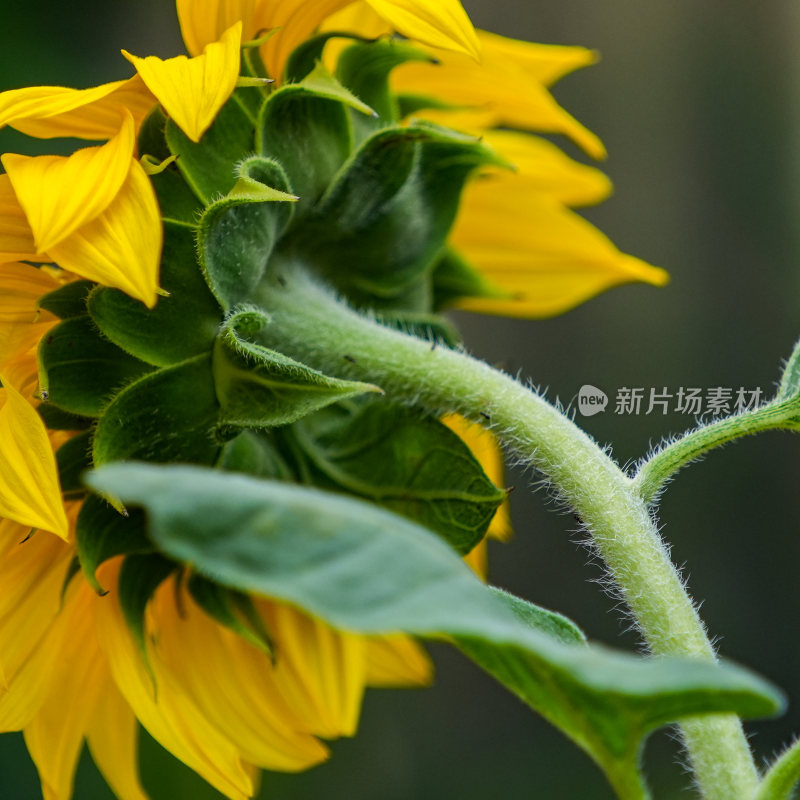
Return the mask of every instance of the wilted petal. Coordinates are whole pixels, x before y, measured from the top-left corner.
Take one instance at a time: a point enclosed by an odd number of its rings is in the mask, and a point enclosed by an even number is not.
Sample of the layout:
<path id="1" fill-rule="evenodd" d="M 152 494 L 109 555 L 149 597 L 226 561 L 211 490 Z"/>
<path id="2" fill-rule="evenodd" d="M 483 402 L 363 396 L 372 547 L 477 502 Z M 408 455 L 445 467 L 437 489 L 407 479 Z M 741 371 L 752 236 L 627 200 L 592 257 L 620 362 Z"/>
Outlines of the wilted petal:
<path id="1" fill-rule="evenodd" d="M 145 303 L 149 307 L 155 306 L 163 231 L 158 204 L 152 184 L 138 161 L 129 160 L 127 178 L 116 198 L 103 214 L 49 251 L 50 256 L 63 268 L 77 275 L 121 290 Z"/>
<path id="2" fill-rule="evenodd" d="M 474 181 L 467 189 L 452 236 L 452 242 L 486 278 L 506 294 L 506 299 L 463 298 L 457 305 L 465 309 L 518 317 L 544 317 L 563 312 L 613 286 L 638 280 L 661 287 L 669 281 L 667 273 L 640 260 L 622 253 L 599 231 L 582 218 L 547 197 L 517 192 L 514 175 L 510 174 Z"/>
<path id="3" fill-rule="evenodd" d="M 44 424 L 34 408 L 8 381 L 6 376 L 0 375 L 3 387 L 0 391 L 0 498 L 0 515 L 30 527 L 52 532 L 64 539 L 68 539 L 69 527 L 62 500 L 55 458 Z"/>
<path id="4" fill-rule="evenodd" d="M 41 253 L 46 252 L 77 230 L 101 215 L 115 199 L 128 174 L 135 144 L 135 131 L 133 119 L 126 111 L 118 134 L 102 147 L 82 148 L 69 157 L 49 156 L 30 157 L 7 153 L 1 157 L 17 198 L 24 211 L 33 233 L 36 250 Z"/>
<path id="5" fill-rule="evenodd" d="M 238 21 L 222 34 L 219 41 L 208 44 L 201 55 L 191 58 L 180 56 L 165 60 L 153 56 L 138 58 L 123 50 L 123 54 L 135 67 L 147 86 L 175 122 L 192 141 L 198 142 L 234 90 L 239 75 L 242 22 Z"/>
<path id="6" fill-rule="evenodd" d="M 40 138 L 71 137 L 95 140 L 110 139 L 119 133 L 120 121 L 126 110 L 130 112 L 137 128 L 156 102 L 138 75 L 128 80 L 114 82 L 83 90 L 53 86 L 37 86 L 11 90 L 0 93 L 0 127 L 8 125 L 28 135 Z"/>
<path id="7" fill-rule="evenodd" d="M 481 46 L 473 26 L 459 0 L 366 0 L 371 7 L 401 33 L 407 37 L 429 45 L 467 54 L 478 61 L 481 55 Z"/>

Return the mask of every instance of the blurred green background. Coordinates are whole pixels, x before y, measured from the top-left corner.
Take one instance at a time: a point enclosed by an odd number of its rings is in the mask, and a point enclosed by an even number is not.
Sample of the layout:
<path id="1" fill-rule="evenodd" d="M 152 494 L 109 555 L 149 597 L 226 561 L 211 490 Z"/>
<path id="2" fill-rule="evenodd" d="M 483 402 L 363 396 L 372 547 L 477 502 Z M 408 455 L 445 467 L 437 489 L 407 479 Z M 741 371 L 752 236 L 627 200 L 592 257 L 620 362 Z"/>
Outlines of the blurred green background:
<path id="1" fill-rule="evenodd" d="M 478 26 L 535 41 L 592 46 L 604 55 L 601 64 L 564 79 L 555 92 L 562 104 L 604 139 L 611 155 L 606 167 L 616 185 L 616 196 L 586 214 L 623 249 L 670 270 L 674 281 L 667 289 L 623 286 L 557 319 L 526 322 L 455 314 L 470 347 L 484 358 L 525 375 L 566 403 L 588 382 L 613 397 L 619 387 L 761 387 L 769 395 L 800 330 L 797 216 L 800 184 L 800 47 L 800 6 L 788 0 L 649 0 L 464 0 Z M 379 798 L 383 800 L 509 798 L 612 798 L 602 776 L 583 754 L 452 651 L 436 647 L 437 685 L 427 692 L 369 692 L 359 736 L 334 744 L 330 763 L 299 776 L 265 774 L 261 797 L 277 800 Z M 680 474 L 661 503 L 664 532 L 724 656 L 749 665 L 787 690 L 791 708 L 783 718 L 747 724 L 760 759 L 769 758 L 800 729 L 800 645 L 797 634 L 800 551 L 797 516 L 800 440 L 777 432 L 739 443 Z M 131 2 L 4 0 L 0 40 L 0 90 L 30 84 L 88 86 L 131 74 L 118 49 L 169 56 L 182 51 L 171 4 L 162 0 Z M 532 476 L 511 469 L 515 541 L 491 548 L 492 582 L 572 617 L 596 640 L 635 650 L 637 639 L 598 582 L 603 573 L 580 544 L 572 517 L 557 512 L 544 493 L 528 491 Z M 581 423 L 601 442 L 610 444 L 621 463 L 637 459 L 664 436 L 687 427 L 685 415 L 616 416 L 611 409 Z M 144 779 L 155 800 L 219 798 L 143 735 Z M 651 739 L 646 751 L 646 769 L 659 798 L 689 797 L 678 745 L 664 731 Z M 42 796 L 19 735 L 0 737 L 0 799 L 31 800 Z M 86 757 L 75 788 L 78 800 L 103 800 L 111 796 Z M 13 131 L 2 131 L 0 151 L 37 152 Z"/>

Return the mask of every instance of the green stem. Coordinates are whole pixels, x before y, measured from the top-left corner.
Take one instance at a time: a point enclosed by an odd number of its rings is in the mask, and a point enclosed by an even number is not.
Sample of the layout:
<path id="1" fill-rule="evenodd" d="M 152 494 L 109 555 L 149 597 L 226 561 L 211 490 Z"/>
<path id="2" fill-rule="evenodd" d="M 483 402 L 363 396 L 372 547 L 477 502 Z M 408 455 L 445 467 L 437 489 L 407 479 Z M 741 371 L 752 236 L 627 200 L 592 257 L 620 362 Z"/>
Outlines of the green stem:
<path id="1" fill-rule="evenodd" d="M 789 800 L 796 785 L 800 779 L 800 741 L 797 741 L 779 757 L 767 773 L 753 800 Z"/>
<path id="2" fill-rule="evenodd" d="M 261 300 L 272 321 L 261 334 L 264 343 L 329 374 L 372 382 L 382 387 L 390 397 L 423 406 L 434 413 L 456 412 L 492 428 L 499 438 L 543 472 L 581 517 L 636 620 L 652 653 L 715 660 L 713 647 L 644 503 L 630 480 L 606 454 L 574 423 L 529 389 L 470 355 L 426 342 L 382 326 L 342 305 L 293 265 L 266 287 Z M 758 775 L 739 720 L 734 715 L 714 715 L 684 721 L 681 726 L 699 787 L 709 800 L 753 797 L 758 785 Z"/>
<path id="3" fill-rule="evenodd" d="M 713 449 L 733 440 L 767 430 L 790 427 L 798 412 L 796 398 L 779 402 L 774 401 L 760 408 L 720 420 L 692 431 L 661 450 L 643 464 L 633 481 L 644 502 L 651 503 L 669 478 L 682 467 Z"/>

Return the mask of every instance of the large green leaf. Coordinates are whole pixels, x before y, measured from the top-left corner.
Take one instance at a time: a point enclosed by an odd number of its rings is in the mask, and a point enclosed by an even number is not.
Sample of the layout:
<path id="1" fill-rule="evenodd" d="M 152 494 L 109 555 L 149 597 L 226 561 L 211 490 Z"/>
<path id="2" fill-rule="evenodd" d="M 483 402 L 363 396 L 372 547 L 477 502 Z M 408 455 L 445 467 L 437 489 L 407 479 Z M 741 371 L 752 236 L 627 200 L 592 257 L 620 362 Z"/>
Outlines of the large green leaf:
<path id="1" fill-rule="evenodd" d="M 456 434 L 439 421 L 402 407 L 380 401 L 367 404 L 345 419 L 331 421 L 316 415 L 295 425 L 294 434 L 303 452 L 330 487 L 369 499 L 420 523 L 443 536 L 458 551 L 465 555 L 482 539 L 497 509 L 505 498 L 505 493 L 493 485 L 469 449 Z"/>
<path id="2" fill-rule="evenodd" d="M 85 315 L 64 320 L 49 331 L 42 341 L 38 352 L 40 385 L 44 396 L 57 407 L 74 414 L 89 417 L 98 417 L 103 408 L 120 389 L 149 371 L 151 367 L 126 353 L 102 335 L 89 317 Z"/>
<path id="3" fill-rule="evenodd" d="M 237 166 L 239 180 L 229 194 L 209 206 L 200 220 L 198 232 L 198 251 L 201 266 L 209 287 L 223 308 L 228 311 L 236 304 L 247 300 L 261 279 L 273 249 L 291 219 L 296 196 L 292 195 L 286 174 L 278 162 L 260 157 L 250 157 Z"/>
<path id="4" fill-rule="evenodd" d="M 463 185 L 472 171 L 482 165 L 497 162 L 497 156 L 475 138 L 421 123 L 414 126 L 385 128 L 367 139 L 343 167 L 318 205 L 292 236 L 291 246 L 353 299 L 374 305 L 374 298 L 392 298 L 404 292 L 430 270 L 441 252 L 456 214 Z"/>
<path id="5" fill-rule="evenodd" d="M 121 463 L 91 473 L 89 481 L 94 488 L 147 509 L 150 536 L 163 552 L 231 588 L 261 594 L 292 603 L 340 628 L 372 634 L 403 632 L 430 637 L 453 636 L 458 646 L 593 756 L 623 798 L 647 797 L 637 771 L 642 741 L 651 729 L 688 715 L 732 711 L 748 717 L 770 714 L 781 706 L 781 697 L 771 686 L 742 668 L 693 660 L 644 658 L 616 653 L 594 646 L 569 645 L 527 623 L 483 585 L 445 543 L 424 529 L 373 504 L 298 486 L 196 468 Z"/>
<path id="6" fill-rule="evenodd" d="M 331 378 L 280 353 L 252 342 L 247 337 L 255 334 L 268 322 L 268 318 L 258 311 L 241 311 L 228 319 L 218 338 L 214 353 L 214 372 L 217 395 L 221 404 L 220 423 L 231 428 L 264 428 L 288 424 L 335 402 L 367 392 L 379 392 L 378 387 L 368 384 Z"/>
<path id="7" fill-rule="evenodd" d="M 164 222 L 165 235 L 161 269 L 161 284 L 170 296 L 160 297 L 154 309 L 147 309 L 144 305 L 118 290 L 99 286 L 89 297 L 88 306 L 91 317 L 105 335 L 123 349 L 156 366 L 175 364 L 211 350 L 222 318 L 222 311 L 205 282 L 196 259 L 194 227 L 172 222 Z"/>
<path id="8" fill-rule="evenodd" d="M 337 171 L 349 156 L 352 148 L 352 132 L 347 108 L 355 108 L 359 113 L 372 114 L 371 110 L 340 85 L 320 64 L 300 83 L 286 85 L 274 93 L 264 107 L 259 120 L 257 150 L 265 156 L 276 159 L 285 168 L 294 193 L 299 194 L 298 214 L 302 214 L 317 201 Z"/>
<path id="9" fill-rule="evenodd" d="M 184 462 L 212 464 L 218 456 L 221 445 L 215 437 L 219 407 L 216 397 L 209 354 L 190 359 L 177 365 L 163 368 L 134 383 L 116 397 L 100 418 L 93 442 L 93 460 L 96 465 L 118 460 L 136 459 L 160 462 Z"/>

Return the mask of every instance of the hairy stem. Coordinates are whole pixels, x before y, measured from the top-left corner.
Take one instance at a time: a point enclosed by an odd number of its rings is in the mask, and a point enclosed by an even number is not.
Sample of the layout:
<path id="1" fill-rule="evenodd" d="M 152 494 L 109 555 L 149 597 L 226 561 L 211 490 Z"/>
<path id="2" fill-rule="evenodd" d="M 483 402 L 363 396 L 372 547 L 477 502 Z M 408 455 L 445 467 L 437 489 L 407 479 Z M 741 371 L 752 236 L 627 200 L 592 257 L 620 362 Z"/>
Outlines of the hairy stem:
<path id="1" fill-rule="evenodd" d="M 261 300 L 272 321 L 261 334 L 262 342 L 329 374 L 377 383 L 395 400 L 416 403 L 435 413 L 456 412 L 491 428 L 502 441 L 548 477 L 567 502 L 579 513 L 635 618 L 650 650 L 655 654 L 715 660 L 715 654 L 706 632 L 651 518 L 649 510 L 630 479 L 582 430 L 538 395 L 506 375 L 464 353 L 435 345 L 387 328 L 345 307 L 293 265 L 291 270 L 278 271 Z M 752 797 L 758 785 L 758 775 L 738 718 L 731 715 L 715 715 L 683 721 L 682 731 L 702 794 L 711 800 Z"/>

